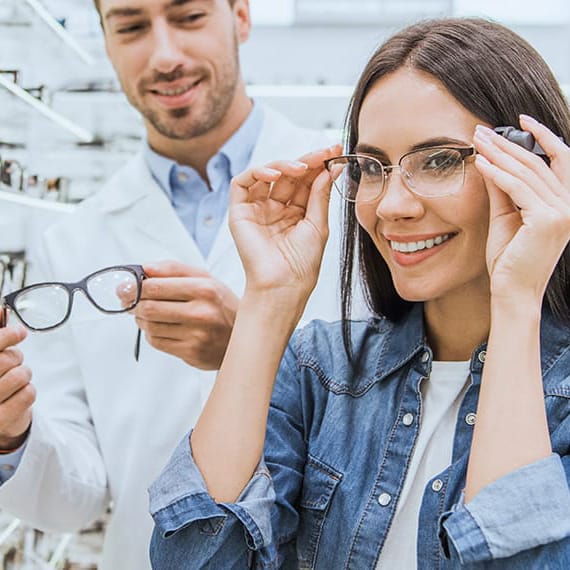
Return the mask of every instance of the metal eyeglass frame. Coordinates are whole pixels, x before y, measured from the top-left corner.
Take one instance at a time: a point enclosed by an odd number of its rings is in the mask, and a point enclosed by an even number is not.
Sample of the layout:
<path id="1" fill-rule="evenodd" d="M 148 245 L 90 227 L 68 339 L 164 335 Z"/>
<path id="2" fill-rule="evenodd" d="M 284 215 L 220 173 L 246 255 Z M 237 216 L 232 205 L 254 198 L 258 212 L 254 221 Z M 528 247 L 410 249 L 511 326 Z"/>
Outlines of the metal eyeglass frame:
<path id="1" fill-rule="evenodd" d="M 330 166 L 340 159 L 365 158 L 373 161 L 379 165 L 383 174 L 382 183 L 377 196 L 371 199 L 361 202 L 373 202 L 382 196 L 385 188 L 387 179 L 391 172 L 396 169 L 402 169 L 401 164 L 405 158 L 416 153 L 434 150 L 453 150 L 459 152 L 464 165 L 465 159 L 471 156 L 475 156 L 477 152 L 474 146 L 461 147 L 438 145 L 438 146 L 415 149 L 406 153 L 400 157 L 397 164 L 385 165 L 376 157 L 363 153 L 340 155 L 324 161 L 325 168 L 331 173 Z M 422 198 L 433 198 L 441 196 L 424 196 L 406 183 L 406 188 L 413 194 Z M 356 199 L 348 198 L 336 184 L 334 184 L 342 199 L 351 203 L 357 203 Z M 449 195 L 454 193 L 444 194 Z"/>
<path id="2" fill-rule="evenodd" d="M 0 328 L 6 327 L 8 319 L 8 310 L 13 311 L 24 326 L 30 330 L 37 332 L 47 332 L 55 329 L 63 325 L 69 318 L 71 314 L 73 305 L 73 299 L 75 292 L 82 291 L 86 297 L 95 308 L 100 311 L 107 314 L 117 314 L 127 312 L 133 309 L 140 301 L 142 289 L 142 282 L 145 278 L 143 267 L 140 265 L 118 265 L 104 268 L 90 274 L 77 282 L 42 282 L 33 284 L 17 290 L 4 296 L 2 300 L 2 308 L 0 312 Z M 69 299 L 67 311 L 63 319 L 55 325 L 44 328 L 37 328 L 28 324 L 19 313 L 16 307 L 16 300 L 18 296 L 25 292 L 41 287 L 51 286 L 52 285 L 62 287 L 67 290 Z M 110 310 L 100 307 L 95 301 L 89 293 L 87 286 L 88 281 L 99 274 L 106 273 L 114 270 L 131 272 L 135 277 L 137 285 L 137 293 L 134 301 L 127 307 L 117 310 Z M 138 362 L 140 350 L 140 338 L 141 332 L 139 328 L 137 335 L 135 350 L 135 358 Z"/>

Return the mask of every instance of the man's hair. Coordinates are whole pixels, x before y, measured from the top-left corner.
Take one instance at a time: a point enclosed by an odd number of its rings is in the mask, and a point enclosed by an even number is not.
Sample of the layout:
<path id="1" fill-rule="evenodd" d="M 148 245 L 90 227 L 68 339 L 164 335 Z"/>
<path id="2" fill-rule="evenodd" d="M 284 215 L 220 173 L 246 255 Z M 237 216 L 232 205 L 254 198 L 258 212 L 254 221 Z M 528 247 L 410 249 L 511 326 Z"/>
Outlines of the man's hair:
<path id="1" fill-rule="evenodd" d="M 521 112 L 533 117 L 570 143 L 570 110 L 563 94 L 550 69 L 540 55 L 522 38 L 504 26 L 477 18 L 450 18 L 424 21 L 405 28 L 382 44 L 373 55 L 361 75 L 350 103 L 346 120 L 346 152 L 353 153 L 358 140 L 358 122 L 363 101 L 375 83 L 382 78 L 404 67 L 425 72 L 440 81 L 453 97 L 480 120 L 493 126 L 518 126 Z M 354 204 L 346 202 L 344 206 L 344 227 L 341 278 L 345 347 L 348 347 L 350 336 L 349 320 L 352 297 L 353 268 L 357 259 L 360 266 L 360 279 L 368 306 L 376 314 L 396 322 L 408 313 L 414 303 L 402 299 L 397 292 L 388 267 L 368 234 L 356 221 Z M 570 324 L 570 244 L 564 251 L 553 273 L 546 291 L 544 304 L 559 318 Z"/>

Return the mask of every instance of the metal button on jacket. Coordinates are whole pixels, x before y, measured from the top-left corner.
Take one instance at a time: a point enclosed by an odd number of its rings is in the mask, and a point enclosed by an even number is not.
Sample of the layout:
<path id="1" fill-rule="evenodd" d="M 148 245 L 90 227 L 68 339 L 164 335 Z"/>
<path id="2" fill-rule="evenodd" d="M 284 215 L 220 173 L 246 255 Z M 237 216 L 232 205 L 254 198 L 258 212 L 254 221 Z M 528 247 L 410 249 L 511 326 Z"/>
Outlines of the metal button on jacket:
<path id="1" fill-rule="evenodd" d="M 413 424 L 414 420 L 414 415 L 411 413 L 407 413 L 403 416 L 402 421 L 405 426 L 410 426 Z"/>
<path id="2" fill-rule="evenodd" d="M 475 424 L 476 420 L 476 414 L 474 413 L 468 413 L 465 418 L 465 422 L 469 425 L 472 426 Z"/>
<path id="3" fill-rule="evenodd" d="M 390 504 L 392 498 L 391 497 L 388 493 L 383 493 L 379 495 L 378 499 L 378 503 L 382 506 L 386 506 Z"/>
<path id="4" fill-rule="evenodd" d="M 486 362 L 485 361 L 486 355 L 486 351 L 484 350 L 478 354 L 478 360 L 482 363 Z"/>
<path id="5" fill-rule="evenodd" d="M 442 489 L 443 485 L 443 482 L 439 479 L 437 479 L 432 482 L 432 486 L 431 487 L 434 492 L 438 492 Z"/>

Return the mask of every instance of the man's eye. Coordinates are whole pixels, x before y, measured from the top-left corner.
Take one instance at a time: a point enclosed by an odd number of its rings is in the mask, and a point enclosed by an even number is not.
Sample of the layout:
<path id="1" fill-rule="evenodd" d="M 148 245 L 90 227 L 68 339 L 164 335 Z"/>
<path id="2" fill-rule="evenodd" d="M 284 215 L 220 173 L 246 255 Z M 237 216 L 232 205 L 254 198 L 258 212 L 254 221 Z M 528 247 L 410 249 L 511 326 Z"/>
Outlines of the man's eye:
<path id="1" fill-rule="evenodd" d="M 179 17 L 179 22 L 184 24 L 187 23 L 195 23 L 197 22 L 206 16 L 206 14 L 204 13 L 193 13 L 187 15 L 180 18 Z"/>
<path id="2" fill-rule="evenodd" d="M 134 24 L 129 26 L 125 26 L 116 30 L 116 33 L 121 34 L 131 34 L 139 32 L 143 30 L 145 26 L 143 25 L 145 24 Z"/>

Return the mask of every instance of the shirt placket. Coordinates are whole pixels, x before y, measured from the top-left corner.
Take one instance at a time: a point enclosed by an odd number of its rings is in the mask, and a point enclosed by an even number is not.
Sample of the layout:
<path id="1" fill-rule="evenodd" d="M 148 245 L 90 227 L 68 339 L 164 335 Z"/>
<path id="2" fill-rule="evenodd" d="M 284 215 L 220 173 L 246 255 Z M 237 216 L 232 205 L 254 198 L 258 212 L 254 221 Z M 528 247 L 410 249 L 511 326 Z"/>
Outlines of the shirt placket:
<path id="1" fill-rule="evenodd" d="M 390 527 L 404 483 L 408 467 L 418 435 L 421 415 L 421 402 L 420 383 L 427 378 L 431 360 L 431 352 L 427 349 L 421 354 L 419 365 L 410 369 L 395 421 L 389 435 L 389 441 L 381 461 L 378 475 L 358 526 L 358 531 L 352 543 L 346 569 L 374 568 L 377 559 Z"/>

